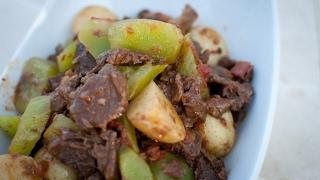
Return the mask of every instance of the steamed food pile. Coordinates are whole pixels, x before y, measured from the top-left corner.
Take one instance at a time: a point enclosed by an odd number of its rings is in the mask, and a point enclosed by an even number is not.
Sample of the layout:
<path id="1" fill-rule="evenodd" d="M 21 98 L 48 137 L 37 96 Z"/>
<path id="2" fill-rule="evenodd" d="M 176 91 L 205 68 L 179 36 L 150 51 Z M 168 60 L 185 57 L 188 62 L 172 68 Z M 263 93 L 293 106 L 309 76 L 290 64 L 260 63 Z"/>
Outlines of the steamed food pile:
<path id="1" fill-rule="evenodd" d="M 73 38 L 64 45 L 56 47 L 56 52 L 47 59 L 32 58 L 26 62 L 20 81 L 17 86 L 14 101 L 18 116 L 0 116 L 0 126 L 12 139 L 7 155 L 0 155 L 0 179 L 57 179 L 61 180 L 86 179 L 166 180 L 175 179 L 228 179 L 223 160 L 233 147 L 236 135 L 235 127 L 244 118 L 245 112 L 253 94 L 251 83 L 253 66 L 248 62 L 229 59 L 226 44 L 220 35 L 210 27 L 192 26 L 198 15 L 191 7 L 186 5 L 180 17 L 174 18 L 159 12 L 141 11 L 136 18 L 118 19 L 116 15 L 106 8 L 98 6 L 91 6 L 84 9 L 76 16 L 72 24 Z"/>

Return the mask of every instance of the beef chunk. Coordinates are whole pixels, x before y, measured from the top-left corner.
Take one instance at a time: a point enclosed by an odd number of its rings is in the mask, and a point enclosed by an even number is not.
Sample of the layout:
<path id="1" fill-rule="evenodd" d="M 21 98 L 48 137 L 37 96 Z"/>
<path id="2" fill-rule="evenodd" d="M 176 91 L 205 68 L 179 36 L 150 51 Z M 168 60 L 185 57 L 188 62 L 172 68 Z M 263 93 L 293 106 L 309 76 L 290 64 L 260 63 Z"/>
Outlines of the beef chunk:
<path id="1" fill-rule="evenodd" d="M 220 76 L 221 77 L 232 80 L 233 78 L 233 73 L 231 72 L 226 68 L 222 66 L 213 66 L 212 68 L 211 66 L 211 70 L 214 71 L 212 72 Z"/>
<path id="2" fill-rule="evenodd" d="M 221 86 L 220 89 L 222 89 L 219 95 L 230 100 L 231 106 L 231 110 L 235 111 L 239 111 L 240 110 L 246 105 L 249 103 L 253 94 L 253 90 L 251 84 L 247 83 L 242 83 L 228 79 L 222 77 L 215 73 L 215 72 L 211 71 L 209 75 L 208 82 L 212 85 L 210 86 L 214 86 L 217 84 Z"/>
<path id="3" fill-rule="evenodd" d="M 128 105 L 128 97 L 127 80 L 125 76 L 121 73 L 113 66 L 107 63 L 99 72 L 98 74 L 90 74 L 86 77 L 82 86 L 77 89 L 74 93 L 74 97 L 69 108 L 71 116 L 76 123 L 83 129 L 90 129 L 95 128 L 106 129 L 107 123 L 121 116 L 125 111 Z"/>
<path id="4" fill-rule="evenodd" d="M 178 27 L 182 30 L 183 34 L 185 34 L 189 32 L 192 27 L 193 24 L 198 17 L 198 15 L 196 11 L 189 5 L 186 5 L 184 8 L 182 13 L 181 16 L 176 19 L 176 23 Z"/>
<path id="5" fill-rule="evenodd" d="M 194 166 L 194 171 L 196 179 L 203 180 L 226 180 L 227 178 L 225 170 L 223 161 L 220 160 L 210 161 L 203 156 L 199 156 L 196 160 Z"/>
<path id="6" fill-rule="evenodd" d="M 218 63 L 218 65 L 230 70 L 235 64 L 235 61 L 230 59 L 229 57 L 224 57 L 220 59 Z"/>
<path id="7" fill-rule="evenodd" d="M 230 70 L 233 75 L 243 81 L 249 82 L 251 80 L 253 71 L 253 66 L 248 62 L 242 61 L 238 61 L 240 62 L 236 62 L 236 64 L 230 69 L 232 70 Z"/>
<path id="8" fill-rule="evenodd" d="M 200 154 L 202 145 L 201 144 L 202 140 L 201 136 L 198 131 L 192 130 L 187 130 L 187 133 L 185 138 L 183 141 L 172 145 L 171 150 L 171 151 L 175 152 L 179 154 L 186 159 L 189 163 L 194 161 Z"/>
<path id="9" fill-rule="evenodd" d="M 61 81 L 64 76 L 64 73 L 59 73 L 59 74 L 55 76 L 48 79 L 48 92 L 52 92 L 53 91 L 59 86 Z"/>
<path id="10" fill-rule="evenodd" d="M 169 23 L 173 23 L 175 21 L 170 16 L 160 12 L 157 12 L 153 13 L 146 9 L 145 9 L 141 11 L 140 11 L 138 15 L 138 18 L 143 19 L 150 19 L 157 20 Z"/>
<path id="11" fill-rule="evenodd" d="M 211 114 L 213 116 L 218 118 L 221 117 L 222 114 L 227 111 L 231 108 L 231 101 L 225 98 L 222 98 L 218 95 L 216 95 L 212 97 L 206 102 L 207 104 L 207 112 Z"/>
<path id="12" fill-rule="evenodd" d="M 74 69 L 76 73 L 77 73 L 83 76 L 84 75 L 96 66 L 96 61 L 94 57 L 89 53 L 84 45 L 78 42 L 76 50 L 76 55 L 74 60 L 73 61 L 73 62 L 75 65 Z"/>
<path id="13" fill-rule="evenodd" d="M 75 169 L 79 177 L 79 178 L 90 179 L 116 179 L 117 175 L 117 152 L 119 148 L 119 141 L 116 132 L 108 130 L 100 134 L 93 131 L 89 133 L 79 132 L 75 132 L 63 130 L 62 136 L 54 139 L 49 143 L 47 147 L 50 153 L 65 164 Z"/>
<path id="14" fill-rule="evenodd" d="M 98 64 L 103 64 L 108 63 L 114 65 L 139 65 L 153 62 L 153 59 L 149 56 L 145 54 L 134 52 L 131 51 L 127 49 L 119 49 L 115 48 L 117 49 L 111 49 L 100 54 L 97 60 L 100 63 Z"/>
<path id="15" fill-rule="evenodd" d="M 72 91 L 73 91 L 79 86 L 80 82 L 80 77 L 76 74 L 66 72 L 66 74 L 62 79 L 60 84 L 51 94 L 51 108 L 53 112 L 62 112 L 66 106 L 70 101 L 71 97 L 69 96 Z"/>
<path id="16" fill-rule="evenodd" d="M 169 176 L 180 179 L 182 179 L 184 175 L 184 172 L 180 163 L 177 159 L 174 159 L 165 164 L 162 168 L 164 173 L 168 175 Z"/>
<path id="17" fill-rule="evenodd" d="M 184 105 L 185 111 L 187 116 L 195 122 L 202 122 L 205 120 L 206 112 L 206 105 L 201 96 L 200 88 L 202 84 L 202 82 L 200 78 L 191 77 L 187 77 L 186 79 L 185 77 L 184 87 L 185 91 L 183 95 L 182 96 L 182 104 Z"/>
<path id="18" fill-rule="evenodd" d="M 173 24 L 180 28 L 184 34 L 188 33 L 192 27 L 193 23 L 194 23 L 198 16 L 197 12 L 189 5 L 186 5 L 184 8 L 182 13 L 178 18 L 174 19 L 168 15 L 164 14 L 160 12 L 155 12 L 153 13 L 148 10 L 143 10 L 138 14 L 138 18 L 145 19 L 150 19 L 157 20 Z"/>
<path id="19" fill-rule="evenodd" d="M 160 146 L 158 145 L 152 145 L 148 147 L 147 148 L 144 152 L 144 153 L 148 159 L 148 160 L 152 161 L 156 161 L 160 160 L 165 157 L 165 152 L 161 150 L 160 151 Z"/>

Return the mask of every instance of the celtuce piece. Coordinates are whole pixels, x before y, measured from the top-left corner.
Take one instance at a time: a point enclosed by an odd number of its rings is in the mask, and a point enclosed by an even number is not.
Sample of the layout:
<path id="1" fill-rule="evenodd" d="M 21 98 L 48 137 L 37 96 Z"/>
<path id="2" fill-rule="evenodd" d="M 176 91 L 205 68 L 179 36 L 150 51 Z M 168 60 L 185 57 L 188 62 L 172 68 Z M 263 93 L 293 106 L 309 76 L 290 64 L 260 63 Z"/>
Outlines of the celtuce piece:
<path id="1" fill-rule="evenodd" d="M 18 125 L 20 121 L 20 117 L 19 116 L 9 115 L 0 115 L 0 129 L 1 129 L 5 132 L 11 137 L 13 137 L 15 135 Z"/>
<path id="2" fill-rule="evenodd" d="M 45 127 L 50 117 L 51 110 L 50 107 L 50 96 L 39 96 L 30 100 L 30 102 L 27 107 L 26 110 L 22 116 L 16 133 L 10 144 L 9 149 L 9 153 L 16 153 L 25 155 L 29 155 L 39 139 L 41 138 L 41 135 L 45 129 Z"/>
<path id="3" fill-rule="evenodd" d="M 178 55 L 183 38 L 183 36 L 180 29 L 175 26 L 171 24 L 159 21 L 147 19 L 131 19 L 129 20 L 124 20 L 116 22 L 112 24 L 108 31 L 108 36 L 111 48 L 126 48 L 131 50 L 149 55 L 158 61 L 164 59 L 167 63 L 171 64 L 175 62 Z"/>
<path id="4" fill-rule="evenodd" d="M 207 115 L 206 120 L 204 124 L 200 125 L 199 130 L 202 135 L 203 139 L 203 145 L 208 152 L 208 153 L 214 157 L 223 157 L 228 154 L 231 149 L 232 149 L 235 139 L 235 134 L 234 123 L 232 115 L 230 111 L 228 111 L 224 113 L 220 119 L 210 116 L 212 115 Z"/>
<path id="5" fill-rule="evenodd" d="M 200 26 L 192 29 L 190 32 L 191 39 L 199 44 L 201 48 L 202 53 L 206 50 L 208 54 L 209 53 L 207 64 L 212 65 L 216 65 L 221 58 L 225 56 L 228 56 L 228 51 L 227 46 L 223 38 L 216 31 L 209 27 L 204 27 Z"/>
<path id="6" fill-rule="evenodd" d="M 133 125 L 134 126 L 149 137 L 158 141 L 168 143 L 176 143 L 183 140 L 186 134 L 184 126 L 180 118 L 175 110 L 173 106 L 165 96 L 159 87 L 152 81 L 137 97 L 133 99 L 129 105 L 127 113 L 128 118 Z"/>
<path id="7" fill-rule="evenodd" d="M 89 6 L 80 11 L 74 19 L 73 21 L 72 28 L 72 32 L 75 34 L 79 32 L 86 24 L 86 23 L 92 19 L 101 19 L 107 21 L 115 21 L 117 18 L 117 16 L 111 11 L 105 7 L 96 5 L 94 6 Z"/>

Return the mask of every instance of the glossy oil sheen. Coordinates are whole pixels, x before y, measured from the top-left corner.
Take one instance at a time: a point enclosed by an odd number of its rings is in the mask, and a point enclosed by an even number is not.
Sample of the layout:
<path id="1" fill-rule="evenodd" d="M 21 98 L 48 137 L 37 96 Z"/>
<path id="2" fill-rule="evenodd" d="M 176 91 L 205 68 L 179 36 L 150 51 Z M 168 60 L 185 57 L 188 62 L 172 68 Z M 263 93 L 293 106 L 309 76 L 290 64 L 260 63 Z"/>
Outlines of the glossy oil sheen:
<path id="1" fill-rule="evenodd" d="M 138 11 L 144 8 L 161 11 L 177 17 L 180 13 L 185 3 L 190 3 L 198 12 L 200 17 L 195 24 L 207 25 L 215 28 L 225 39 L 228 45 L 230 51 L 231 57 L 241 60 L 248 60 L 254 64 L 254 78 L 253 82 L 255 94 L 247 116 L 245 121 L 238 129 L 238 137 L 234 148 L 226 159 L 226 164 L 230 180 L 241 179 L 256 179 L 261 167 L 267 147 L 272 125 L 278 81 L 278 31 L 276 7 L 276 2 L 271 0 L 258 0 L 254 1 L 250 0 L 227 0 L 223 1 L 219 0 L 196 0 L 198 1 L 184 0 L 174 1 L 174 3 L 170 0 L 153 1 L 147 0 L 98 0 L 86 1 L 72 0 L 60 2 L 60 1 L 49 0 L 41 11 L 14 54 L 12 55 L 11 62 L 1 62 L 0 69 L 5 69 L 1 76 L 10 79 L 10 84 L 1 82 L 0 89 L 0 105 L 2 114 L 10 114 L 10 112 L 6 112 L 4 107 L 8 104 L 8 100 L 12 94 L 12 88 L 16 83 L 20 75 L 24 61 L 33 56 L 47 57 L 58 43 L 63 43 L 70 37 L 72 17 L 83 7 L 90 4 L 99 4 L 107 6 L 112 10 L 120 17 L 125 15 L 132 16 L 136 15 Z M 4 134 L 0 132 L 0 153 L 6 153 L 9 140 Z"/>

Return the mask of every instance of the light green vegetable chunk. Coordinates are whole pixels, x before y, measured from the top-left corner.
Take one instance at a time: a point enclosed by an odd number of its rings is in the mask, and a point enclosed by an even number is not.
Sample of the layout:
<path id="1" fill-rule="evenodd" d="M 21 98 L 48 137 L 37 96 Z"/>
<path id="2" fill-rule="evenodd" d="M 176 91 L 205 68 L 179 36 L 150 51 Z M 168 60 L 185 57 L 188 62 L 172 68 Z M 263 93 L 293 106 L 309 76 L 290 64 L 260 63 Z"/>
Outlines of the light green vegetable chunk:
<path id="1" fill-rule="evenodd" d="M 43 91 L 47 88 L 48 82 L 48 78 L 54 76 L 59 72 L 55 63 L 38 58 L 31 58 L 31 59 L 27 61 L 23 69 L 23 72 L 20 80 L 16 88 L 14 102 L 16 109 L 19 113 L 23 113 L 25 109 L 31 98 L 41 95 Z"/>
<path id="2" fill-rule="evenodd" d="M 112 48 L 125 48 L 130 49 L 134 51 L 144 53 L 149 55 L 157 60 L 165 58 L 166 62 L 170 64 L 174 63 L 176 60 L 180 50 L 181 44 L 183 40 L 183 36 L 180 29 L 175 26 L 171 24 L 159 21 L 147 19 L 131 19 L 129 20 L 124 20 L 113 23 L 109 29 L 108 34 L 109 41 Z"/>
<path id="3" fill-rule="evenodd" d="M 139 153 L 139 148 L 137 142 L 135 131 L 135 129 L 129 121 L 126 116 L 123 116 L 119 118 L 119 121 L 124 127 L 126 137 L 128 140 L 132 149 L 136 152 Z"/>
<path id="4" fill-rule="evenodd" d="M 182 75 L 187 76 L 191 76 L 196 77 L 201 79 L 202 83 L 200 91 L 201 91 L 202 98 L 206 99 L 210 96 L 209 94 L 209 90 L 206 83 L 199 70 L 199 67 L 202 63 L 197 55 L 195 48 L 193 44 L 188 35 L 186 35 L 180 52 L 179 59 L 177 65 L 178 72 Z"/>
<path id="5" fill-rule="evenodd" d="M 53 119 L 52 123 L 50 125 L 46 130 L 43 136 L 46 140 L 50 140 L 51 138 L 56 137 L 61 135 L 61 129 L 78 130 L 78 128 L 76 124 L 70 119 L 62 114 L 57 114 Z"/>
<path id="6" fill-rule="evenodd" d="M 73 60 L 75 57 L 76 50 L 77 44 L 77 42 L 76 41 L 72 41 L 71 43 L 67 45 L 64 49 L 57 57 L 57 61 L 58 67 L 60 72 L 64 72 L 73 67 Z"/>
<path id="7" fill-rule="evenodd" d="M 36 143 L 40 138 L 42 133 L 44 130 L 48 120 L 49 120 L 51 111 L 50 108 L 50 96 L 39 96 L 30 100 L 30 102 L 22 116 L 15 135 L 9 147 L 9 153 L 16 153 L 25 155 L 29 155 Z"/>
<path id="8" fill-rule="evenodd" d="M 11 137 L 13 137 L 15 134 L 20 120 L 19 116 L 9 115 L 0 115 L 0 129 L 1 129 L 7 134 Z"/>
<path id="9" fill-rule="evenodd" d="M 107 32 L 108 34 L 108 29 L 110 25 L 110 21 L 107 21 L 103 19 L 90 19 L 84 26 L 80 31 L 78 35 L 79 40 L 95 58 L 101 53 L 106 50 L 110 48 L 108 37 Z"/>
<path id="10" fill-rule="evenodd" d="M 45 148 L 41 148 L 35 155 L 34 159 L 38 161 L 47 161 L 48 163 L 48 168 L 44 176 L 45 179 L 50 180 L 74 180 L 78 179 L 76 174 L 74 170 L 70 167 L 66 165 L 65 165 L 51 155 Z"/>
<path id="11" fill-rule="evenodd" d="M 171 153 L 167 153 L 165 157 L 162 159 L 158 161 L 154 162 L 152 162 L 149 164 L 154 177 L 154 180 L 175 180 L 179 179 L 188 180 L 192 180 L 196 179 L 194 177 L 193 171 L 187 164 L 184 160 L 177 157 L 173 154 Z M 171 163 L 173 162 L 171 161 L 177 161 L 181 168 L 183 173 L 183 177 L 182 178 L 178 178 L 170 176 L 165 173 L 163 169 L 165 168 L 166 164 Z"/>
<path id="12" fill-rule="evenodd" d="M 122 73 L 126 74 L 128 78 L 128 82 L 129 100 L 131 100 L 132 99 L 142 91 L 157 75 L 164 71 L 164 69 L 168 66 L 166 65 L 145 65 L 141 66 L 120 66 L 119 69 Z"/>
<path id="13" fill-rule="evenodd" d="M 122 149 L 121 149 L 119 153 L 119 163 L 122 179 L 131 180 L 153 180 L 152 174 L 150 169 L 148 165 L 144 160 L 142 157 L 141 157 L 134 151 L 130 148 L 126 147 Z"/>

